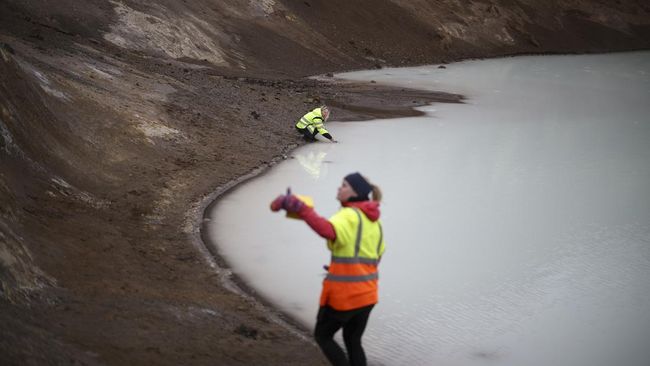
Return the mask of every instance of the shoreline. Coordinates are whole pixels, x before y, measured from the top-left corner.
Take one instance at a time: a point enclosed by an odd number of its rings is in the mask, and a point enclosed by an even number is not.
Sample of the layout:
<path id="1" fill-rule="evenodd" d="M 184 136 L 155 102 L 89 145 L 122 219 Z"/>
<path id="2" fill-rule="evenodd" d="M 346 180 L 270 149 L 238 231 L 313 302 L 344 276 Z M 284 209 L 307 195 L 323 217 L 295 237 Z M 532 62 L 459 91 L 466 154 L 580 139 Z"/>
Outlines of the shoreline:
<path id="1" fill-rule="evenodd" d="M 195 218 L 193 228 L 193 242 L 200 247 L 200 251 L 209 258 L 223 283 L 225 288 L 247 300 L 254 301 L 262 314 L 269 317 L 292 333 L 298 335 L 304 340 L 315 346 L 313 338 L 309 330 L 291 315 L 280 310 L 268 299 L 261 295 L 250 285 L 234 272 L 232 267 L 218 252 L 219 245 L 217 241 L 210 238 L 207 223 L 211 221 L 210 213 L 221 198 L 248 181 L 261 178 L 277 164 L 287 159 L 290 153 L 300 147 L 305 146 L 309 142 L 301 142 L 297 144 L 289 144 L 284 147 L 281 154 L 270 161 L 258 166 L 247 173 L 230 181 L 203 197 L 197 205 L 197 210 L 190 210 Z M 390 96 L 394 93 L 404 93 L 411 97 L 418 97 L 429 101 L 414 104 L 406 102 L 405 94 L 401 96 L 401 103 L 394 104 L 389 107 L 377 108 L 375 101 L 371 99 L 367 105 L 359 105 L 333 102 L 328 104 L 333 111 L 341 112 L 345 110 L 344 120 L 335 119 L 336 122 L 361 122 L 373 119 L 394 119 L 425 115 L 414 108 L 439 103 L 461 103 L 466 98 L 461 95 L 442 92 L 399 87 L 378 83 L 347 81 L 341 83 L 342 79 L 336 79 L 329 82 L 335 89 L 337 85 L 344 85 L 358 93 L 357 98 L 364 99 L 363 91 L 368 87 L 381 90 L 382 97 Z M 200 211 L 200 221 L 198 215 Z"/>
<path id="2" fill-rule="evenodd" d="M 218 243 L 210 238 L 207 225 L 212 220 L 210 214 L 219 199 L 248 181 L 261 177 L 270 169 L 285 159 L 281 156 L 255 168 L 248 173 L 234 179 L 204 197 L 199 204 L 199 210 L 193 213 L 200 213 L 200 221 L 198 215 L 195 216 L 193 232 L 193 240 L 203 253 L 209 257 L 209 261 L 214 263 L 214 268 L 219 275 L 221 282 L 225 288 L 248 301 L 253 301 L 261 313 L 300 338 L 315 345 L 308 330 L 289 315 L 279 310 L 267 299 L 257 293 L 253 287 L 249 285 L 239 276 L 234 272 L 229 264 L 218 252 Z M 284 152 L 289 153 L 302 145 L 287 145 Z"/>

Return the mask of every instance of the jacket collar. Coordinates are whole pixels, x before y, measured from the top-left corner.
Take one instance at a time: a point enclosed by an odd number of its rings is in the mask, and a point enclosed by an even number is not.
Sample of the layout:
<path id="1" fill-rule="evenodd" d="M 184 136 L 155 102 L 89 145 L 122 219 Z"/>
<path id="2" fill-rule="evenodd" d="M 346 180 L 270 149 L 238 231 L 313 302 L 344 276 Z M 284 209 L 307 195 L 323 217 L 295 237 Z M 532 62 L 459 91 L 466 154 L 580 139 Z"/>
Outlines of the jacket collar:
<path id="1" fill-rule="evenodd" d="M 368 200 L 370 201 L 346 202 L 342 202 L 342 206 L 346 207 L 357 208 L 361 210 L 366 216 L 369 220 L 373 221 L 377 221 L 380 216 L 379 202 Z"/>

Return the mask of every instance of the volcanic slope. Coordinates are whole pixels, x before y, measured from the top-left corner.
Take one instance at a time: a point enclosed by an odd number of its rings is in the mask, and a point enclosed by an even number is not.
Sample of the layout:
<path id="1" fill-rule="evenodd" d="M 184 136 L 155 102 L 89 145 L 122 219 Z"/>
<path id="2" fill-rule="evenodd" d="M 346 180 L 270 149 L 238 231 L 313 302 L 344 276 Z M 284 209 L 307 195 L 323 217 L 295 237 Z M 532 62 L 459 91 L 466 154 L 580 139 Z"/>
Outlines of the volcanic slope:
<path id="1" fill-rule="evenodd" d="M 1 0 L 0 13 L 0 365 L 78 364 L 313 365 L 326 363 L 307 333 L 248 294 L 232 290 L 226 264 L 203 247 L 200 238 L 201 215 L 209 197 L 282 158 L 288 151 L 302 143 L 291 125 L 304 112 L 323 103 L 332 104 L 334 120 L 356 120 L 418 114 L 411 107 L 432 103 L 461 103 L 460 95 L 335 82 L 325 76 L 315 81 L 304 76 L 356 69 L 449 62 L 454 60 L 532 53 L 571 53 L 648 49 L 650 45 L 650 7 L 643 1 L 537 1 L 533 0 L 437 1 L 249 0 L 197 1 Z"/>

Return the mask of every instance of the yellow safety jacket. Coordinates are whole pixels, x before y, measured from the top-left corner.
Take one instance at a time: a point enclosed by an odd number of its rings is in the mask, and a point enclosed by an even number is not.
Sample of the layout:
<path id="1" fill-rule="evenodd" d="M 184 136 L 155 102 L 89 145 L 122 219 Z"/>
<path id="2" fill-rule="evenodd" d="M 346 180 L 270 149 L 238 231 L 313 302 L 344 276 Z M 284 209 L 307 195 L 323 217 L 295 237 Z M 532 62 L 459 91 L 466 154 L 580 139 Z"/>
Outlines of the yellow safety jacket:
<path id="1" fill-rule="evenodd" d="M 320 301 L 320 306 L 328 305 L 337 310 L 343 311 L 350 310 L 378 303 L 378 265 L 385 248 L 381 224 L 379 220 L 372 221 L 357 207 L 344 207 L 329 219 L 336 232 L 336 240 L 328 240 L 327 245 L 331 252 L 331 261 L 327 275 L 324 281 Z"/>
<path id="2" fill-rule="evenodd" d="M 304 129 L 307 128 L 309 132 L 313 135 L 315 130 L 322 135 L 329 132 L 324 128 L 324 119 L 322 113 L 321 108 L 317 108 L 309 112 L 299 119 L 295 126 L 300 129 Z"/>

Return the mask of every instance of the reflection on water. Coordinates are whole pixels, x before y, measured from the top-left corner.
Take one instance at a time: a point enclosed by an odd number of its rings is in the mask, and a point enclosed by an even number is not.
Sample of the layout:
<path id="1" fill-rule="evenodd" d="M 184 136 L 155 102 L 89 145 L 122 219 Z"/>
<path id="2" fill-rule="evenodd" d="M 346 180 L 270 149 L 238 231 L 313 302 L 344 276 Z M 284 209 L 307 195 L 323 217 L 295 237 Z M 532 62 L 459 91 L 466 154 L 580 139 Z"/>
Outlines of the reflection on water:
<path id="1" fill-rule="evenodd" d="M 289 220 L 268 210 L 268 201 L 291 186 L 294 192 L 314 197 L 317 212 L 327 217 L 337 211 L 336 188 L 344 175 L 359 170 L 383 189 L 382 216 L 388 249 L 380 267 L 380 304 L 374 309 L 364 341 L 372 364 L 399 365 L 490 365 L 646 366 L 650 362 L 650 184 L 650 52 L 590 56 L 524 57 L 451 64 L 445 69 L 425 67 L 357 72 L 344 77 L 467 94 L 467 104 L 440 104 L 423 108 L 428 116 L 358 123 L 329 123 L 340 144 L 317 143 L 298 149 L 291 158 L 221 199 L 211 214 L 211 233 L 222 255 L 239 275 L 263 296 L 307 326 L 314 326 L 324 265 L 330 260 L 324 242 L 299 220 Z"/>
<path id="2" fill-rule="evenodd" d="M 294 154 L 295 158 L 307 173 L 317 180 L 322 174 L 327 174 L 327 166 L 328 165 L 324 164 L 327 153 L 324 151 L 315 151 L 313 150 L 305 151 L 304 150 L 299 153 Z"/>

